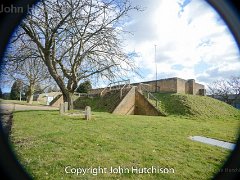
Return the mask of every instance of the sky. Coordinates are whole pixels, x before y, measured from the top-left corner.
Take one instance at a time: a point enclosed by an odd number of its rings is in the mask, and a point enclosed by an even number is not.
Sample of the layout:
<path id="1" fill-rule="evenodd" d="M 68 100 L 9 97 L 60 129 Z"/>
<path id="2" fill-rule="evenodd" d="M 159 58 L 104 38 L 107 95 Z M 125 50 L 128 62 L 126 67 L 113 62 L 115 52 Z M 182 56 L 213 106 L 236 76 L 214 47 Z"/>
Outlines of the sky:
<path id="1" fill-rule="evenodd" d="M 157 66 L 157 79 L 176 77 L 187 79 L 195 79 L 197 82 L 205 85 L 219 79 L 226 79 L 232 76 L 240 76 L 240 59 L 238 47 L 227 26 L 215 10 L 203 0 L 131 0 L 133 5 L 140 6 L 143 11 L 132 11 L 124 22 L 122 29 L 132 33 L 126 36 L 123 46 L 126 52 L 131 55 L 135 63 L 138 67 L 142 77 L 132 74 L 130 77 L 132 82 L 142 82 L 156 79 L 156 64 Z M 110 82 L 104 81 L 96 85 L 101 87 L 105 86 Z M 3 87 L 3 92 L 11 91 L 9 87 Z M 155 44 L 156 46 L 156 58 L 155 55 Z"/>
<path id="2" fill-rule="evenodd" d="M 139 5 L 145 10 L 141 12 L 132 12 L 123 28 L 133 33 L 133 35 L 129 35 L 125 42 L 125 50 L 135 54 L 134 60 L 139 67 L 143 77 L 134 76 L 131 80 L 135 82 L 140 82 L 144 81 L 155 80 L 156 76 L 156 63 L 157 65 L 157 79 L 176 77 L 187 79 L 194 79 L 198 82 L 206 85 L 218 79 L 226 79 L 232 76 L 240 76 L 240 60 L 238 47 L 232 35 L 227 26 L 215 10 L 203 0 L 133 0 L 133 5 Z M 155 56 L 155 44 L 156 46 L 156 59 Z"/>

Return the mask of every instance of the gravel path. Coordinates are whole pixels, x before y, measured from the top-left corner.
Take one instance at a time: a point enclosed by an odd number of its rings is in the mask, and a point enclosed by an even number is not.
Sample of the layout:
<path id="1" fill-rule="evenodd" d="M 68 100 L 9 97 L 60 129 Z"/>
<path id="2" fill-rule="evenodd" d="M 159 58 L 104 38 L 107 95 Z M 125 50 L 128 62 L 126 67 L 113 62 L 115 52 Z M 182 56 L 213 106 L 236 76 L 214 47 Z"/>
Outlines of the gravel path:
<path id="1" fill-rule="evenodd" d="M 9 112 L 18 111 L 33 110 L 58 110 L 58 108 L 49 106 L 36 106 L 28 105 L 12 104 L 0 104 L 0 111 L 3 112 Z"/>

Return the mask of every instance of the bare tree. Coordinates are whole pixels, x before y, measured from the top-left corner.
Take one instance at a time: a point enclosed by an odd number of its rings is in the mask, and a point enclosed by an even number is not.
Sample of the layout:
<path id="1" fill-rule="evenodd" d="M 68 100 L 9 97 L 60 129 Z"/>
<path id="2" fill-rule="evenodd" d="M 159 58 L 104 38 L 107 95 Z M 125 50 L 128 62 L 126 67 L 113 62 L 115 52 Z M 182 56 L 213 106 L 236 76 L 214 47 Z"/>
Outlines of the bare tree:
<path id="1" fill-rule="evenodd" d="M 219 98 L 223 100 L 225 102 L 229 104 L 232 104 L 236 99 L 240 98 L 240 77 L 236 77 L 232 76 L 229 80 L 219 80 L 215 81 L 208 86 L 209 90 L 209 94 L 217 98 Z"/>
<path id="2" fill-rule="evenodd" d="M 30 41 L 34 43 L 38 54 L 47 67 L 49 72 L 59 87 L 63 94 L 64 100 L 69 103 L 69 109 L 73 109 L 73 94 L 78 85 L 80 80 L 93 76 L 98 77 L 105 77 L 109 79 L 113 79 L 117 77 L 122 77 L 126 71 L 134 70 L 134 65 L 122 48 L 122 35 L 123 31 L 120 26 L 124 23 L 124 19 L 130 10 L 138 10 L 138 7 L 132 7 L 129 0 L 121 0 L 123 1 L 114 0 L 45 0 L 36 5 L 35 10 L 27 16 L 27 17 L 21 24 L 15 39 L 17 41 L 22 35 L 25 42 Z"/>
<path id="3" fill-rule="evenodd" d="M 41 84 L 41 88 L 46 88 L 49 84 L 51 77 L 45 65 L 37 54 L 33 42 L 31 45 L 29 44 L 26 45 L 24 41 L 20 41 L 16 44 L 12 43 L 8 50 L 4 60 L 5 60 L 5 66 L 4 68 L 6 69 L 3 74 L 7 80 L 8 81 L 15 81 L 19 79 L 20 79 L 23 84 L 24 87 L 27 87 L 27 94 L 26 92 L 27 99 L 27 103 L 32 103 L 33 99 L 33 95 L 37 87 Z"/>
<path id="4" fill-rule="evenodd" d="M 235 96 L 236 99 L 240 98 L 240 77 L 238 77 L 232 76 L 230 80 L 229 79 L 228 83 L 232 90 L 232 92 Z"/>

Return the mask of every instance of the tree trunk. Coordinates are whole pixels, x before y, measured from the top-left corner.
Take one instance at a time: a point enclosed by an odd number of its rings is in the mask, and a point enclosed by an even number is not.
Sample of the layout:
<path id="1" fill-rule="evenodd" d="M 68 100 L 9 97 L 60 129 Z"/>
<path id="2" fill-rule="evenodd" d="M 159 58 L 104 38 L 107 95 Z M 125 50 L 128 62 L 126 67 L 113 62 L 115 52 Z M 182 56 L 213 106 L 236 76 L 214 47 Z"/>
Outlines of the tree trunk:
<path id="1" fill-rule="evenodd" d="M 27 98 L 27 102 L 28 104 L 32 104 L 33 102 L 33 97 L 34 89 L 34 85 L 32 84 L 30 84 L 28 91 Z"/>
<path id="2" fill-rule="evenodd" d="M 58 75 L 57 71 L 56 70 L 56 64 L 53 64 L 52 60 L 51 62 L 50 54 L 46 52 L 44 52 L 45 56 L 44 55 L 45 60 L 44 62 L 46 65 L 50 74 L 57 84 L 61 91 L 63 95 L 64 102 L 68 102 L 68 109 L 71 110 L 73 109 L 73 93 L 76 88 L 72 91 L 72 90 L 70 91 L 66 86 L 64 82 L 62 77 Z M 54 51 L 53 54 L 55 53 Z"/>
<path id="3" fill-rule="evenodd" d="M 68 108 L 69 110 L 73 110 L 74 106 L 73 105 L 73 93 L 69 92 L 67 93 L 63 93 L 63 96 L 64 102 L 68 102 Z"/>
<path id="4" fill-rule="evenodd" d="M 27 103 L 30 104 L 34 103 L 33 102 L 33 94 L 29 95 L 28 95 L 27 99 Z"/>

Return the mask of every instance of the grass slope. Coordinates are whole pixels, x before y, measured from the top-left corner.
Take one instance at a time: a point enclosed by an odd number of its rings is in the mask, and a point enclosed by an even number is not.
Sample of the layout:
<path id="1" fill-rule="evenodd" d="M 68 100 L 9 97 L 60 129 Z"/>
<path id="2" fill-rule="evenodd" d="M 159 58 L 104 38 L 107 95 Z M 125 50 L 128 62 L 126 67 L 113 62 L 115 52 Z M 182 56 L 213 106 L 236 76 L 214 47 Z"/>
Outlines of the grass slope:
<path id="1" fill-rule="evenodd" d="M 122 116 L 101 112 L 94 112 L 95 120 L 89 121 L 85 121 L 77 117 L 60 116 L 57 111 L 43 112 L 45 111 L 30 111 L 28 112 L 15 112 L 11 138 L 13 147 L 20 161 L 35 179 L 103 179 L 107 178 L 116 179 L 210 179 L 218 170 L 229 154 L 230 151 L 217 147 L 197 142 L 192 141 L 187 137 L 195 135 L 201 135 L 233 142 L 237 139 L 238 122 L 235 118 L 224 120 L 194 120 L 182 117 L 140 116 L 136 115 Z M 176 173 L 172 174 L 99 174 L 96 176 L 89 174 L 76 176 L 70 173 L 66 175 L 64 168 L 69 165 L 76 168 L 81 167 L 85 168 L 99 166 L 108 168 L 112 167 L 147 167 L 156 166 L 174 168 Z"/>
<path id="2" fill-rule="evenodd" d="M 118 90 L 107 92 L 105 96 L 101 97 L 96 97 L 92 98 L 88 97 L 81 97 L 74 101 L 74 108 L 79 109 L 83 109 L 87 106 L 89 106 L 93 109 L 92 110 L 100 112 L 112 112 L 120 102 L 121 101 L 120 96 L 120 91 Z M 126 95 L 129 90 L 130 89 L 124 89 L 123 93 L 123 97 Z"/>
<path id="3" fill-rule="evenodd" d="M 161 105 L 159 109 L 166 114 L 172 116 L 184 116 L 188 117 L 188 116 L 197 118 L 206 119 L 210 118 L 219 119 L 224 119 L 231 118 L 240 119 L 240 111 L 229 105 L 223 102 L 210 97 L 205 96 L 191 95 L 181 94 L 157 93 L 153 94 L 161 101 Z M 89 98 L 85 97 L 77 99 L 74 103 L 76 108 L 84 109 L 87 105 L 92 107 L 93 111 L 104 112 L 111 112 L 117 105 L 120 101 L 119 94 L 118 90 L 114 92 L 112 92 L 101 98 L 102 97 Z M 155 102 L 150 100 L 151 102 L 155 104 Z"/>
<path id="4" fill-rule="evenodd" d="M 185 116 L 189 116 L 206 119 L 209 118 L 221 119 L 232 118 L 239 118 L 240 120 L 240 111 L 231 106 L 223 102 L 210 97 L 204 96 L 191 95 L 181 94 L 166 94 L 156 93 L 154 94 L 160 101 L 161 99 L 161 109 L 169 115 L 173 115 L 178 116 L 180 115 Z"/>

